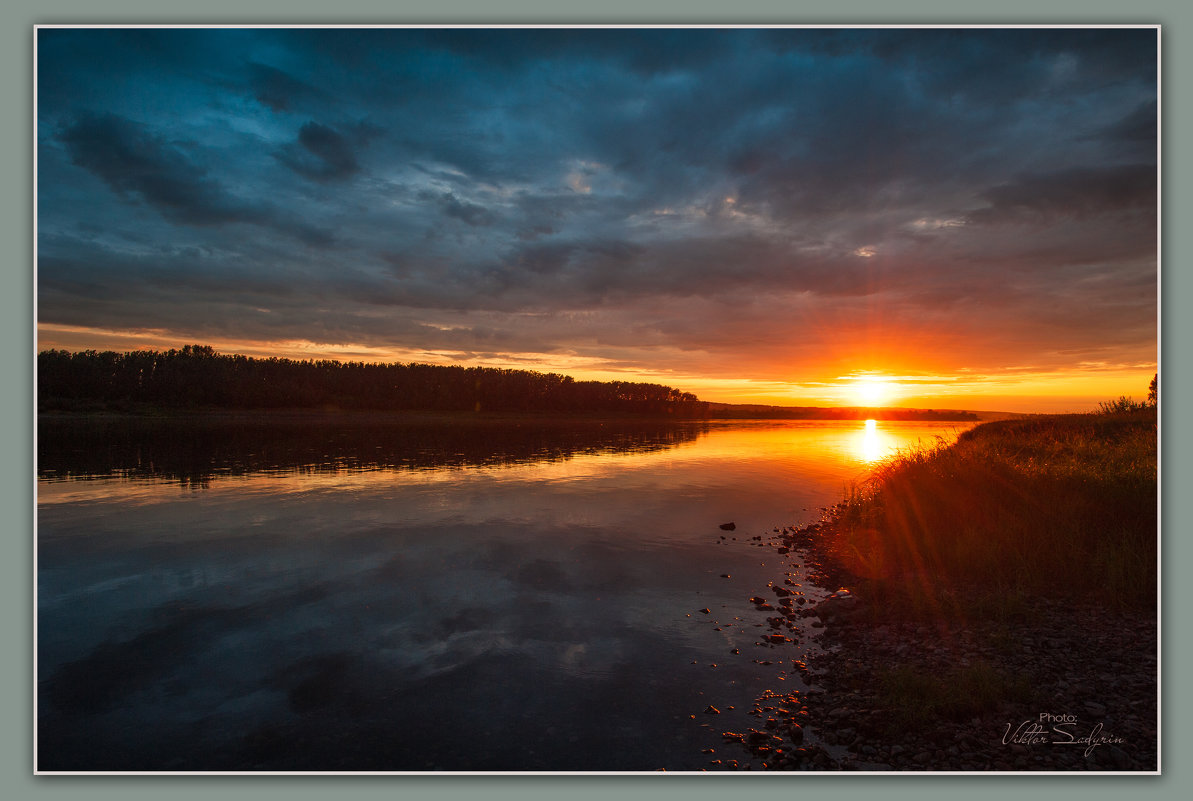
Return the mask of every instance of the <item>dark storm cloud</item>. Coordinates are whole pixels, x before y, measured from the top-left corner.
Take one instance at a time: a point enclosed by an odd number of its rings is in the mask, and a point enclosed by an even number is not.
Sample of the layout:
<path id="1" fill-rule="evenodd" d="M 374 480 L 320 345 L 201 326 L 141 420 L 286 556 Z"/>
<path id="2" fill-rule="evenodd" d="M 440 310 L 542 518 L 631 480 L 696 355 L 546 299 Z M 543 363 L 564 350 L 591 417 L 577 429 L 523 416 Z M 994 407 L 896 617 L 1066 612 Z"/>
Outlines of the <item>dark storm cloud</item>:
<path id="1" fill-rule="evenodd" d="M 145 127 L 125 118 L 110 113 L 101 115 L 84 115 L 63 130 L 58 138 L 66 147 L 73 163 L 100 177 L 116 194 L 147 203 L 168 219 L 182 224 L 202 226 L 243 223 L 268 226 L 297 237 L 309 245 L 322 247 L 331 244 L 332 235 L 318 227 L 297 222 L 277 213 L 265 203 L 251 204 L 235 196 L 191 157 L 181 145 L 154 134 Z"/>
<path id="2" fill-rule="evenodd" d="M 1012 220 L 1026 220 L 1048 222 L 1059 217 L 1088 217 L 1136 210 L 1149 211 L 1156 208 L 1157 177 L 1154 164 L 1129 164 L 1110 167 L 1086 167 L 1022 176 L 1016 181 L 987 189 L 980 196 L 991 204 L 970 214 L 971 221 L 982 223 Z"/>
<path id="3" fill-rule="evenodd" d="M 556 232 L 555 228 L 549 225 L 541 223 L 522 228 L 515 233 L 518 239 L 525 241 L 533 241 Z"/>
<path id="4" fill-rule="evenodd" d="M 360 170 L 353 147 L 348 138 L 331 128 L 312 121 L 303 125 L 299 131 L 297 141 L 283 150 L 279 155 L 279 159 L 298 174 L 315 181 L 325 182 L 346 180 Z"/>
<path id="5" fill-rule="evenodd" d="M 282 70 L 264 64 L 250 63 L 248 67 L 250 75 L 249 84 L 254 98 L 276 112 L 289 111 L 298 102 L 318 99 L 318 92 L 313 87 L 295 78 Z"/>
<path id="6" fill-rule="evenodd" d="M 874 54 L 894 70 L 911 71 L 926 90 L 954 101 L 958 99 L 1003 104 L 1025 95 L 1054 93 L 1060 90 L 1104 90 L 1109 84 L 1127 81 L 1154 82 L 1156 71 L 1155 31 L 1140 29 L 1135 30 L 1071 29 L 962 29 L 928 30 L 905 29 L 874 36 L 862 31 L 848 34 L 848 40 Z"/>
<path id="7" fill-rule="evenodd" d="M 256 222 L 262 219 L 262 212 L 236 200 L 177 146 L 152 134 L 143 127 L 114 114 L 84 116 L 62 132 L 60 139 L 67 147 L 74 163 L 94 173 L 120 195 L 139 198 L 156 207 L 165 215 L 183 223 L 205 225 L 229 222 Z"/>
<path id="8" fill-rule="evenodd" d="M 38 278 L 52 289 L 41 308 L 42 317 L 126 324 L 136 309 L 113 293 L 82 303 L 89 286 L 78 273 L 95 251 L 94 270 L 119 282 L 151 270 L 155 293 L 180 287 L 172 306 L 177 319 L 199 319 L 185 293 L 208 276 L 212 294 L 228 284 L 230 265 L 255 283 L 253 293 L 228 295 L 267 306 L 263 284 L 289 276 L 290 304 L 307 298 L 309 321 L 326 320 L 324 331 L 378 332 L 387 321 L 413 338 L 480 352 L 479 331 L 510 335 L 527 314 L 593 313 L 612 322 L 584 329 L 591 342 L 625 337 L 624 314 L 667 321 L 648 335 L 679 350 L 740 341 L 731 313 L 683 326 L 672 320 L 668 304 L 744 308 L 751 295 L 846 306 L 879 295 L 907 320 L 997 306 L 1003 326 L 1038 313 L 1032 298 L 1058 296 L 1081 281 L 1083 304 L 1125 318 L 1115 287 L 1155 284 L 1156 35 L 1154 30 L 1059 29 L 797 30 L 248 30 L 46 31 L 39 35 L 39 228 L 48 244 Z M 496 315 L 485 327 L 451 323 L 448 313 Z M 177 241 L 229 256 L 196 258 L 163 245 Z M 435 325 L 405 327 L 395 320 L 435 314 Z M 1105 334 L 1082 316 L 1071 321 L 1091 338 Z M 290 338 L 307 336 L 296 321 Z"/>
<path id="9" fill-rule="evenodd" d="M 541 32 L 530 30 L 461 30 L 442 29 L 423 32 L 419 37 L 425 47 L 449 51 L 489 67 L 514 70 L 530 62 L 546 60 L 587 61 L 608 61 L 642 75 L 697 68 L 716 62 L 733 46 L 732 39 L 712 30 L 619 29 L 609 30 L 561 29 L 549 37 L 542 37 Z"/>
<path id="10" fill-rule="evenodd" d="M 1117 121 L 1105 126 L 1089 136 L 1091 140 L 1104 142 L 1108 152 L 1121 158 L 1151 163 L 1155 161 L 1158 144 L 1158 106 L 1155 100 L 1145 102 Z"/>
<path id="11" fill-rule="evenodd" d="M 1120 120 L 1105 128 L 1103 134 L 1110 140 L 1134 145 L 1138 144 L 1152 148 L 1156 146 L 1158 127 L 1158 110 L 1157 103 L 1153 100 L 1144 103 Z"/>
<path id="12" fill-rule="evenodd" d="M 446 216 L 459 220 L 471 226 L 487 226 L 492 224 L 494 220 L 493 214 L 484 206 L 459 199 L 451 192 L 436 193 L 424 191 L 419 194 L 418 199 L 438 205 Z"/>

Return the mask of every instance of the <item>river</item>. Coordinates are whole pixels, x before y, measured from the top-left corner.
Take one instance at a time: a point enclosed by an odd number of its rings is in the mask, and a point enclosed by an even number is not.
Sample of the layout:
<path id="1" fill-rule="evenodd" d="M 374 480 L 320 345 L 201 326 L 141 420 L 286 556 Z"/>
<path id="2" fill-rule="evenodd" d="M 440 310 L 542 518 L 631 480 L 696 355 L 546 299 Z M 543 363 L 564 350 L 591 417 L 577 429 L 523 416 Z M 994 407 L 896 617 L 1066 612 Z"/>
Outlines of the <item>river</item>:
<path id="1" fill-rule="evenodd" d="M 817 519 L 879 460 L 898 449 L 950 440 L 972 424 L 829 421 L 644 423 L 613 422 L 347 423 L 235 420 L 189 422 L 40 422 L 37 503 L 38 764 L 41 770 L 464 771 L 690 771 L 710 767 L 711 758 L 747 760 L 719 732 L 756 722 L 743 716 L 760 692 L 803 686 L 791 663 L 815 644 L 809 636 L 785 646 L 757 645 L 762 620 L 748 599 L 785 577 L 812 601 L 822 594 L 755 537 Z"/>

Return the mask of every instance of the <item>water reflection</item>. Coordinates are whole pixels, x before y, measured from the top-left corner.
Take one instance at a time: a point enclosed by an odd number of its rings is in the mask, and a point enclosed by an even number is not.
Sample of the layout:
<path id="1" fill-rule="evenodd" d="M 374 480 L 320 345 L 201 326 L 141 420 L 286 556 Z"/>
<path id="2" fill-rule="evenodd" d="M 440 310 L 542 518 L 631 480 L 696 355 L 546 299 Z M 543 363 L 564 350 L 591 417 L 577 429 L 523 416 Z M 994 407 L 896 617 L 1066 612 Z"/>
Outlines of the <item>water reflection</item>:
<path id="1" fill-rule="evenodd" d="M 859 452 L 863 461 L 869 464 L 879 461 L 891 455 L 897 446 L 893 445 L 890 437 L 879 432 L 877 420 L 870 419 L 865 421 L 860 440 Z"/>
<path id="2" fill-rule="evenodd" d="M 871 465 L 896 455 L 901 451 L 933 445 L 939 440 L 950 440 L 956 437 L 961 429 L 946 430 L 937 432 L 913 429 L 898 424 L 882 423 L 873 419 L 865 420 L 864 426 L 854 436 L 856 454 L 859 459 L 867 465 Z M 963 428 L 971 427 L 966 424 Z"/>
<path id="3" fill-rule="evenodd" d="M 699 422 L 495 419 L 459 417 L 446 421 L 441 418 L 387 418 L 382 415 L 333 415 L 301 414 L 292 416 L 237 418 L 151 419 L 119 418 L 93 420 L 43 416 L 38 426 L 38 469 L 41 480 L 105 477 L 171 479 L 187 485 L 205 487 L 216 477 L 299 471 L 316 474 L 377 470 L 421 470 L 446 467 L 471 467 L 568 460 L 580 454 L 650 452 L 694 441 L 708 426 Z"/>
<path id="4" fill-rule="evenodd" d="M 272 431 L 244 426 L 138 430 L 51 432 L 40 438 L 42 478 L 38 488 L 38 737 L 42 769 L 176 770 L 698 770 L 708 763 L 702 749 L 721 746 L 719 731 L 758 724 L 745 716 L 760 689 L 774 684 L 780 667 L 755 663 L 757 624 L 763 620 L 747 599 L 784 573 L 773 551 L 752 539 L 775 526 L 810 522 L 867 468 L 857 423 L 816 422 L 557 426 L 553 429 L 378 427 L 320 430 L 294 422 Z M 933 424 L 883 424 L 879 445 L 904 446 L 949 429 Z M 738 707 L 741 721 L 724 712 L 714 729 L 701 713 L 714 698 Z M 206 481 L 204 491 L 180 491 L 173 481 Z"/>

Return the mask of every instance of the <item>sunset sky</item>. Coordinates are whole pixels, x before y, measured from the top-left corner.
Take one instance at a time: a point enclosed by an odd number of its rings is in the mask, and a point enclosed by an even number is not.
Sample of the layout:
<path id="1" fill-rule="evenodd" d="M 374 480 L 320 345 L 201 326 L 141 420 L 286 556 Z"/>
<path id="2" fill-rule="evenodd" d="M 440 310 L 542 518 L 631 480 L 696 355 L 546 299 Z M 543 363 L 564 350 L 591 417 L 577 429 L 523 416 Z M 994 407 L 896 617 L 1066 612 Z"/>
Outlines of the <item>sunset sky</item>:
<path id="1" fill-rule="evenodd" d="M 40 29 L 37 35 L 37 348 L 158 349 L 200 342 L 225 353 L 498 366 L 669 384 L 709 400 L 800 405 L 871 404 L 1024 411 L 1086 410 L 1120 394 L 1144 397 L 1157 360 L 1157 31 L 1153 29 Z"/>

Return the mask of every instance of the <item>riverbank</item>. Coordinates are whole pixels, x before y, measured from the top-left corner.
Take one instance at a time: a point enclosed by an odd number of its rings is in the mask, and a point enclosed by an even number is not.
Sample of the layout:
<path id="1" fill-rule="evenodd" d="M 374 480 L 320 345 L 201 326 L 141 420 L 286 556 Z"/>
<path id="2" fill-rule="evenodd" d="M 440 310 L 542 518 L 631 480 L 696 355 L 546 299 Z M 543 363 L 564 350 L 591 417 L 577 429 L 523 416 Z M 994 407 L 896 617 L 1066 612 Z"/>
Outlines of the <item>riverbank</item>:
<path id="1" fill-rule="evenodd" d="M 1156 552 L 1156 417 L 1153 409 L 1130 414 L 1047 416 L 981 425 L 962 435 L 955 445 L 906 455 L 889 463 L 817 525 L 777 532 L 769 543 L 789 560 L 798 559 L 820 586 L 847 590 L 795 615 L 819 639 L 820 651 L 807 665 L 806 724 L 831 750 L 768 761 L 769 768 L 1013 771 L 1150 771 L 1158 768 Z"/>

